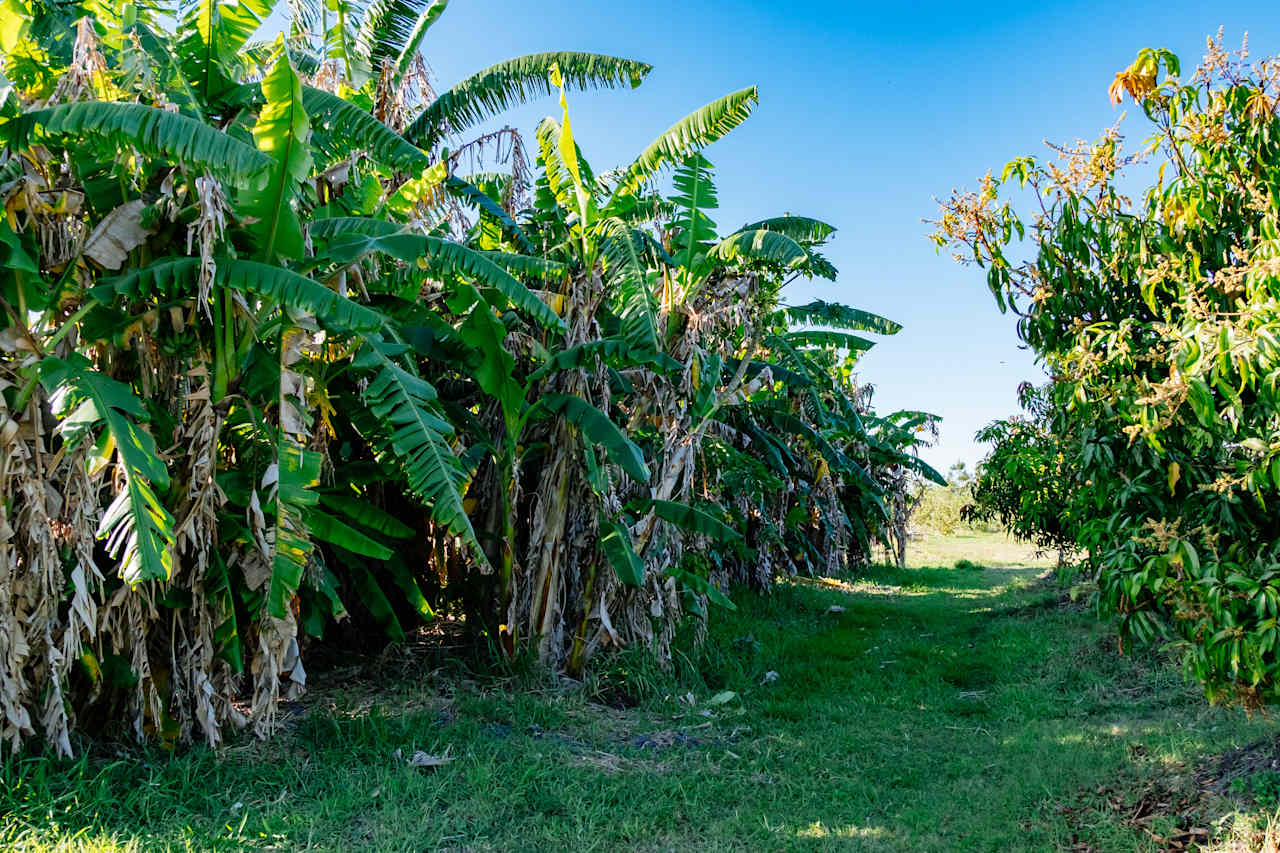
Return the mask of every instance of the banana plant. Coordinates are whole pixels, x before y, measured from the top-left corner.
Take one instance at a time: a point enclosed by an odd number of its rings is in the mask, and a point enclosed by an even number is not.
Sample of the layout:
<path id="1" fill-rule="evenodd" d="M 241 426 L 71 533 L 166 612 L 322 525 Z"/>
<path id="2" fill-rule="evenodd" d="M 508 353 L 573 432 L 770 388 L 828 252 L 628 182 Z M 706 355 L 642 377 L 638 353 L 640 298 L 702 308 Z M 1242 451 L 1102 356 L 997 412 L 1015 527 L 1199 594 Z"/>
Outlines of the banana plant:
<path id="1" fill-rule="evenodd" d="M 438 236 L 395 225 L 396 235 L 356 227 L 429 207 L 433 158 L 356 104 L 309 85 L 294 66 L 295 44 L 255 47 L 249 40 L 273 10 L 268 2 L 201 2 L 169 21 L 132 10 L 93 10 L 98 24 L 63 5 L 47 12 L 20 4 L 31 17 L 13 38 L 4 71 L 19 72 L 18 96 L 5 98 L 3 173 L 5 177 L 3 365 L 5 440 L 21 440 L 24 459 L 43 441 L 61 443 L 65 478 L 119 471 L 114 500 L 100 507 L 87 492 L 74 507 L 93 523 L 74 532 L 79 622 L 62 626 L 60 646 L 100 673 L 102 661 L 124 659 L 137 678 L 132 703 L 138 732 L 194 725 L 213 743 L 234 712 L 228 698 L 235 672 L 254 672 L 252 718 L 264 731 L 278 695 L 304 685 L 298 619 L 313 636 L 357 602 L 392 634 L 401 601 L 421 617 L 432 613 L 420 587 L 421 571 L 397 560 L 387 541 L 404 541 L 406 525 L 358 499 L 361 483 L 392 483 L 481 566 L 487 560 L 463 502 L 471 471 L 457 427 L 405 341 L 414 337 L 376 302 L 396 291 L 360 277 L 375 252 L 390 259 L 389 285 L 433 278 L 472 295 L 474 327 L 497 311 L 520 311 L 534 323 L 558 325 L 556 314 L 504 268 L 522 262 L 489 258 Z M 123 589 L 155 589 L 183 615 L 184 661 L 153 660 L 144 639 L 163 629 Z M 338 433 L 351 442 L 351 488 L 336 487 L 329 439 Z M 39 52 L 71 66 L 59 76 L 23 72 L 25 58 Z M 443 3 L 423 12 L 399 51 L 411 53 Z M 109 575 L 93 555 L 96 532 L 116 562 Z M 377 7 L 378 20 L 403 20 L 404 8 Z M 174 450 L 198 437 L 190 466 Z M 41 412 L 51 412 L 58 430 L 45 434 Z M 91 346 L 126 356 L 85 358 Z M 46 728 L 65 732 L 67 717 L 55 715 Z M 358 144 L 372 155 L 357 164 L 349 153 Z M 359 465 L 378 465 L 380 475 L 356 475 Z M 597 72 L 588 69 L 574 79 L 586 86 Z M 38 93 L 41 107 L 22 109 Z M 315 211 L 328 219 L 307 227 Z M 45 676 L 61 683 L 65 668 Z"/>
<path id="2" fill-rule="evenodd" d="M 419 55 L 444 0 L 290 2 L 286 10 L 267 0 L 195 0 L 171 14 L 142 5 L 5 0 L 0 49 L 0 578 L 0 738 L 15 745 L 37 732 L 67 753 L 78 714 L 90 709 L 168 747 L 200 736 L 216 745 L 230 723 L 269 732 L 277 701 L 305 688 L 308 647 L 341 636 L 352 648 L 400 639 L 442 609 L 462 609 L 468 624 L 503 648 L 579 675 L 597 650 L 642 642 L 664 657 L 682 618 L 731 603 L 723 590 L 752 566 L 815 570 L 878 533 L 893 494 L 888 471 L 909 468 L 916 415 L 876 418 L 852 373 L 857 354 L 896 323 L 832 303 L 783 304 L 782 287 L 795 276 L 835 277 L 819 249 L 834 229 L 801 216 L 760 220 L 720 237 L 707 147 L 746 119 L 758 97 L 753 87 L 726 95 L 682 118 L 619 171 L 596 175 L 574 141 L 567 96 L 575 89 L 636 85 L 649 66 L 580 52 L 539 54 L 493 65 L 434 98 Z M 537 128 L 537 186 L 510 128 L 449 149 L 510 106 L 558 94 L 560 113 Z M 456 173 L 464 151 L 504 145 L 511 172 Z M 275 21 L 284 21 L 278 39 L 255 41 Z"/>
<path id="3" fill-rule="evenodd" d="M 866 514 L 858 496 L 865 492 L 875 508 L 881 491 L 866 466 L 836 447 L 863 436 L 856 406 L 825 380 L 829 365 L 813 361 L 815 353 L 859 352 L 872 344 L 849 330 L 896 333 L 898 325 L 868 312 L 819 302 L 788 309 L 777 298 L 784 282 L 798 276 L 834 276 L 834 271 L 816 249 L 835 229 L 811 218 L 781 217 L 750 223 L 722 238 L 708 215 L 717 207 L 710 165 L 701 150 L 745 119 L 755 98 L 754 89 L 734 93 L 690 114 L 657 139 L 628 167 L 597 179 L 574 141 L 566 93 L 561 89 L 561 117 L 543 121 L 537 133 L 540 166 L 539 205 L 521 223 L 568 272 L 560 294 L 566 321 L 580 336 L 560 341 L 530 378 L 534 382 L 558 375 L 582 385 L 593 371 L 607 370 L 609 391 L 599 401 L 645 450 L 651 477 L 645 482 L 619 483 L 588 454 L 579 463 L 586 473 L 576 482 L 560 460 L 548 465 L 562 484 L 537 506 L 558 521 L 565 517 L 568 484 L 599 485 L 575 500 L 597 505 L 600 552 L 622 586 L 638 590 L 629 597 L 661 601 L 662 593 L 649 583 L 675 578 L 694 610 L 704 598 L 727 602 L 705 573 L 686 568 L 680 555 L 682 539 L 716 542 L 718 552 L 750 562 L 743 535 L 724 523 L 730 511 L 715 499 L 698 508 L 688 503 L 700 449 L 709 432 L 732 430 L 741 420 L 767 432 L 776 446 L 808 445 L 810 478 L 854 481 L 854 492 L 835 508 Z M 583 560 L 589 566 L 568 600 L 582 600 L 568 647 L 555 652 L 539 646 L 544 658 L 563 654 L 566 669 L 578 672 L 602 635 L 615 642 L 622 638 L 606 610 L 630 605 L 613 593 L 597 604 L 598 589 L 612 589 L 595 574 L 598 561 Z M 570 632 L 546 623 L 544 601 L 536 595 L 511 610 L 526 614 L 526 627 L 542 635 Z M 788 409 L 762 417 L 774 370 L 792 375 L 805 388 L 775 395 Z M 646 185 L 667 168 L 673 171 L 674 196 L 662 199 Z M 837 396 L 849 420 L 848 435 L 840 435 L 831 409 Z M 543 572 L 529 573 L 536 589 L 559 590 L 558 579 Z M 531 561 L 546 551 L 547 543 L 537 540 L 526 549 Z M 574 281 L 597 281 L 577 292 L 592 297 L 575 299 Z M 811 417 L 791 408 L 803 394 Z M 732 416 L 735 409 L 753 412 L 753 416 Z M 873 520 L 866 535 L 880 528 Z"/>

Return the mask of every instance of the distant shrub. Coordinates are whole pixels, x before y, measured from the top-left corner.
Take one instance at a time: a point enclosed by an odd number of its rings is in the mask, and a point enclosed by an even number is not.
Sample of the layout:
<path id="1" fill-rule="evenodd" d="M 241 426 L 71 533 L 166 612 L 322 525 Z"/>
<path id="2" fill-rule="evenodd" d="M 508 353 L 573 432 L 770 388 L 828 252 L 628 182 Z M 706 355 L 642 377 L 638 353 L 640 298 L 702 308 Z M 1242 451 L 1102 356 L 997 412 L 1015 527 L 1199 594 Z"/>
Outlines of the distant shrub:
<path id="1" fill-rule="evenodd" d="M 963 508 L 973 501 L 974 476 L 967 470 L 965 462 L 958 462 L 947 471 L 945 486 L 922 481 L 914 495 L 915 505 L 912 518 L 915 527 L 948 536 L 980 528 L 964 516 Z M 1001 529 L 992 525 L 990 532 Z"/>
<path id="2" fill-rule="evenodd" d="M 946 486 L 924 485 L 918 495 L 918 503 L 913 518 L 915 526 L 944 535 L 954 535 L 967 526 L 961 516 L 961 508 L 969 501 L 969 490 L 967 484 L 963 486 Z"/>

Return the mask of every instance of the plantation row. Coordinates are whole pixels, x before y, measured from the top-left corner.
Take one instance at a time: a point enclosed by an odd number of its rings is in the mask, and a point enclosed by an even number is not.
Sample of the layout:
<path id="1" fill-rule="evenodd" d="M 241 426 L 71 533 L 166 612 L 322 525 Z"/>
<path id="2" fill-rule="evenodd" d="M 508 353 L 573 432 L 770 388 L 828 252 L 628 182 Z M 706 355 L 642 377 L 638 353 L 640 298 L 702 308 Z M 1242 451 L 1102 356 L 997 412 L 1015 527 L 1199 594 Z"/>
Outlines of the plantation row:
<path id="1" fill-rule="evenodd" d="M 959 260 L 981 264 L 1000 309 L 1017 312 L 1019 333 L 1051 374 L 1047 387 L 1022 389 L 1026 416 L 995 423 L 979 436 L 995 444 L 978 477 L 970 518 L 995 519 L 1045 546 L 1082 548 L 1097 579 L 1101 610 L 1119 615 L 1124 634 L 1143 641 L 1172 641 L 1212 698 L 1256 707 L 1280 695 L 1280 295 L 1280 60 L 1229 52 L 1211 38 L 1204 63 L 1185 81 L 1177 57 L 1165 50 L 1144 50 L 1111 86 L 1115 104 L 1129 97 L 1142 109 L 1150 136 L 1135 155 L 1122 155 L 1122 140 L 1114 128 L 1094 144 L 1062 149 L 1051 160 L 1014 159 L 998 178 L 989 174 L 977 192 L 956 194 L 944 207 L 937 242 L 955 247 Z M 1137 199 L 1125 197 L 1124 169 L 1138 165 L 1157 180 Z M 1014 199 L 1037 212 L 1025 224 L 1013 208 Z M 1016 244 L 1026 236 L 1034 245 L 1029 260 Z"/>
<path id="2" fill-rule="evenodd" d="M 785 304 L 782 289 L 797 278 L 836 276 L 820 249 L 834 228 L 798 215 L 760 220 L 726 233 L 716 225 L 713 168 L 701 151 L 747 119 L 758 96 L 753 87 L 727 95 L 685 116 L 620 168 L 595 174 L 573 139 L 566 92 L 640 85 L 649 65 L 578 52 L 525 56 L 485 69 L 436 96 L 418 51 L 446 2 L 294 3 L 274 41 L 252 41 L 276 5 L 270 0 L 192 3 L 179 10 L 116 4 L 2 0 L 0 101 L 0 503 L 0 735 L 13 748 L 34 736 L 70 754 L 76 727 L 118 726 L 160 742 L 221 741 L 228 723 L 268 733 L 278 699 L 304 689 L 306 653 L 320 642 L 372 649 L 448 612 L 506 656 L 526 655 L 576 677 L 596 653 L 639 644 L 665 659 L 679 627 L 699 628 L 732 582 L 765 590 L 777 576 L 835 570 L 867 559 L 874 538 L 893 538 L 910 471 L 941 479 L 912 453 L 932 417 L 911 411 L 878 418 L 852 368 L 871 340 L 856 333 L 895 334 L 896 323 L 837 303 Z M 560 97 L 558 115 L 537 126 L 535 150 L 512 128 L 483 131 L 503 109 L 546 94 Z"/>

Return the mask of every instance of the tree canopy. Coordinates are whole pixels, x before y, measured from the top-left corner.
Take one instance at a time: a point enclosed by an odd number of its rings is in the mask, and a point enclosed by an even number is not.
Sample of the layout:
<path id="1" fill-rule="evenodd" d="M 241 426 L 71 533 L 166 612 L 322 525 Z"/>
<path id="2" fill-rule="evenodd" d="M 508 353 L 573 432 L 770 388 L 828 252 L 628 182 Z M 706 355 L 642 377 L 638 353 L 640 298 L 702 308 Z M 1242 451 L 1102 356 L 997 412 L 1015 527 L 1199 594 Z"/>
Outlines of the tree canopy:
<path id="1" fill-rule="evenodd" d="M 1276 698 L 1280 671 L 1280 532 L 1274 506 L 1280 494 L 1277 386 L 1280 271 L 1275 261 L 1280 222 L 1280 76 L 1275 58 L 1252 62 L 1211 40 L 1206 61 L 1187 78 L 1168 50 L 1143 50 L 1111 87 L 1112 100 L 1134 99 L 1150 134 L 1130 156 L 1115 128 L 1094 143 L 1062 148 L 1048 161 L 1022 157 L 983 179 L 977 192 L 956 194 L 944 205 L 937 240 L 985 268 L 989 287 L 1000 308 L 1018 314 L 1018 330 L 1052 376 L 1051 407 L 1041 420 L 1011 428 L 1035 431 L 1022 447 L 1059 447 L 1065 458 L 1069 521 L 1098 574 L 1100 603 L 1136 639 L 1172 639 L 1212 697 L 1256 705 Z M 1138 165 L 1155 180 L 1132 200 L 1121 190 L 1124 170 Z M 1019 487 L 1036 489 L 1038 467 L 1026 467 L 1016 474 Z M 1013 197 L 1030 198 L 1033 215 L 1024 220 L 1014 210 Z M 1032 245 L 1025 260 L 1015 245 L 1025 237 Z M 1020 522 L 1042 530 L 1035 517 L 1019 513 Z M 999 449 L 994 464 L 1004 469 L 1007 461 Z"/>

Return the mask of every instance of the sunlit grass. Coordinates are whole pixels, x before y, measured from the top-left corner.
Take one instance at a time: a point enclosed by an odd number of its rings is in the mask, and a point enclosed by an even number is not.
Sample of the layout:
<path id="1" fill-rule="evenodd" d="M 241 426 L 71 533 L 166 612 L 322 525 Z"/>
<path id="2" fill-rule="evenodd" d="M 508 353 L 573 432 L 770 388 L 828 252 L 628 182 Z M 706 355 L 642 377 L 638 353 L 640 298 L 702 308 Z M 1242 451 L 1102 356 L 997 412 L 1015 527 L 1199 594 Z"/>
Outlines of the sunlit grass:
<path id="1" fill-rule="evenodd" d="M 961 559 L 986 567 L 1051 569 L 1057 565 L 1057 552 L 1040 552 L 1034 545 L 1017 541 L 1002 533 L 964 532 L 951 536 L 923 532 L 919 538 L 909 541 L 907 549 L 907 563 L 909 567 L 953 567 Z"/>
<path id="2" fill-rule="evenodd" d="M 241 742 L 217 754 L 200 748 L 175 758 L 153 753 L 115 754 L 107 747 L 75 763 L 35 758 L 5 763 L 0 805 L 0 848 L 24 850 L 610 850 L 1052 851 L 1085 842 L 1097 851 L 1159 850 L 1151 837 L 1108 809 L 1099 788 L 1182 774 L 1205 756 L 1254 740 L 1272 726 L 1229 709 L 1211 708 L 1154 649 L 1119 657 L 1109 630 L 1082 607 L 1064 606 L 1040 566 L 955 570 L 954 561 L 930 568 L 876 568 L 862 577 L 798 580 L 766 596 L 735 594 L 738 612 L 715 612 L 710 639 L 702 651 L 681 654 L 676 673 L 666 673 L 632 651 L 574 691 L 528 676 L 506 683 L 447 670 L 416 681 L 352 685 L 309 698 L 309 710 L 272 743 Z M 411 768 L 405 759 L 416 750 L 455 759 L 432 770 Z M 625 709 L 600 702 L 629 700 L 640 704 Z"/>

